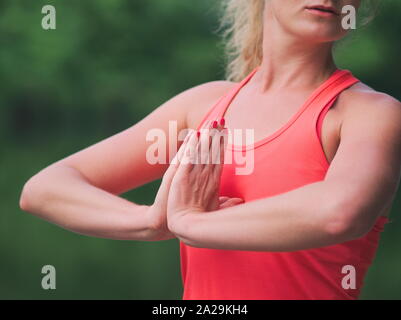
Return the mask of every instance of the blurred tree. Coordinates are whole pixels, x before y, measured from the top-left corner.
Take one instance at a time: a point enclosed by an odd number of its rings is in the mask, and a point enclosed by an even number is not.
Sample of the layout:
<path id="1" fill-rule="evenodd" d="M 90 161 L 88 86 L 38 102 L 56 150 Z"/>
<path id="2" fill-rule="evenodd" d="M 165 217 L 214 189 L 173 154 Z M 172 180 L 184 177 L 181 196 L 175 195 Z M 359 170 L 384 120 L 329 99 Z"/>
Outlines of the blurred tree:
<path id="1" fill-rule="evenodd" d="M 22 298 L 127 299 L 179 299 L 181 295 L 181 283 L 177 242 L 148 243 L 128 242 L 89 238 L 69 232 L 21 212 L 18 207 L 18 199 L 23 184 L 28 178 L 47 165 L 87 146 L 131 126 L 169 98 L 190 87 L 209 81 L 223 78 L 223 56 L 218 37 L 214 32 L 218 26 L 217 13 L 218 1 L 158 0 L 68 0 L 0 0 L 0 141 L 2 147 L 0 185 L 1 194 L 0 211 L 0 299 Z M 354 33 L 336 49 L 337 61 L 340 67 L 349 69 L 364 82 L 378 90 L 386 92 L 400 99 L 401 41 L 400 1 L 386 0 L 379 16 L 371 25 Z M 398 254 L 400 239 L 400 224 L 392 223 L 387 228 L 375 263 L 369 275 L 363 298 L 401 298 L 401 258 Z M 156 182 L 123 195 L 129 199 L 139 203 L 151 203 L 159 184 Z M 41 267 L 48 263 L 57 268 L 57 289 L 51 292 L 41 289 Z M 54 5 L 57 11 L 57 29 L 45 31 L 41 26 L 41 8 L 47 4 Z M 393 211 L 394 222 L 401 203 L 398 196 Z"/>

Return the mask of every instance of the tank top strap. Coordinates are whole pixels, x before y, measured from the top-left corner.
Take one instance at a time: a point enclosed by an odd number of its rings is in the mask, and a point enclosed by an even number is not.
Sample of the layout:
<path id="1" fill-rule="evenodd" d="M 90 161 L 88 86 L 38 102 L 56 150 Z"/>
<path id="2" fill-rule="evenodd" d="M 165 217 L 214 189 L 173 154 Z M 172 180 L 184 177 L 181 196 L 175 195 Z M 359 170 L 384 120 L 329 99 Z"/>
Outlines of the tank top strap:
<path id="1" fill-rule="evenodd" d="M 203 118 L 197 129 L 198 130 L 204 126 L 209 119 L 217 119 L 221 117 L 224 113 L 227 107 L 238 93 L 241 89 L 252 77 L 255 74 L 259 67 L 256 67 L 252 72 L 225 94 L 215 103 Z"/>
<path id="2" fill-rule="evenodd" d="M 319 139 L 321 135 L 321 129 L 324 117 L 330 109 L 334 104 L 341 92 L 350 87 L 356 83 L 360 81 L 360 80 L 353 76 L 353 75 L 349 70 L 343 69 L 344 70 L 338 69 L 333 75 L 329 81 L 325 83 L 324 87 L 319 91 L 311 102 L 309 110 L 312 114 L 313 123 L 318 133 Z"/>

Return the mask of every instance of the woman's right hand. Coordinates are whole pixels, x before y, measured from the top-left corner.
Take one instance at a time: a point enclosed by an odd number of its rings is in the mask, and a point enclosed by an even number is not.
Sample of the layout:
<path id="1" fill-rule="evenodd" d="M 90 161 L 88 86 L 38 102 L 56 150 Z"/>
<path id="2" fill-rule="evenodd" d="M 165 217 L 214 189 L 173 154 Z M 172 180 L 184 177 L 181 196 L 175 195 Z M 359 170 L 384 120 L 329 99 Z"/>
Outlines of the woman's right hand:
<path id="1" fill-rule="evenodd" d="M 149 224 L 152 231 L 152 239 L 156 240 L 167 240 L 177 237 L 168 229 L 167 218 L 167 203 L 171 184 L 182 157 L 187 143 L 191 135 L 196 133 L 192 129 L 187 135 L 183 143 L 174 158 L 172 162 L 166 171 L 163 176 L 161 185 L 160 186 L 154 202 L 149 208 L 148 215 L 150 220 Z M 221 196 L 219 199 L 219 208 L 221 209 L 237 205 L 243 202 L 243 200 L 238 198 L 232 198 L 225 196 Z M 213 121 L 209 121 L 206 127 L 213 128 Z"/>

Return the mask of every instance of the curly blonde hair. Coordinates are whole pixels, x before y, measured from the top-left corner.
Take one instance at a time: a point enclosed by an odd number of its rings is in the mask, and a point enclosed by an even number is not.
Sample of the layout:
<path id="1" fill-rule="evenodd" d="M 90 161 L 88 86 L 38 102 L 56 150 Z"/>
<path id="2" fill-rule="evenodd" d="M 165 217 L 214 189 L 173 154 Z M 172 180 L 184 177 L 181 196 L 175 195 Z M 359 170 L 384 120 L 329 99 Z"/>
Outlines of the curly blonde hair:
<path id="1" fill-rule="evenodd" d="M 222 12 L 219 31 L 221 29 L 226 57 L 226 76 L 227 80 L 237 82 L 241 80 L 262 62 L 263 54 L 262 44 L 263 42 L 263 14 L 266 0 L 221 0 L 221 6 Z M 359 11 L 360 19 L 358 19 L 360 26 L 365 25 L 373 19 L 377 12 L 379 7 L 379 0 L 362 0 L 362 4 Z"/>

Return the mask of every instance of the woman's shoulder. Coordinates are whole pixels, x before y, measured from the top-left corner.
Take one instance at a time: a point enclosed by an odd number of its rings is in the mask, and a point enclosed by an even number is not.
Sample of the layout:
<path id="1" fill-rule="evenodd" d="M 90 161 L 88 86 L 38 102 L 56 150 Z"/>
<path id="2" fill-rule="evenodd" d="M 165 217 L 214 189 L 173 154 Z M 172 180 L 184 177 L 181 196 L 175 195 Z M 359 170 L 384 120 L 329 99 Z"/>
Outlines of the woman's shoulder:
<path id="1" fill-rule="evenodd" d="M 171 119 L 180 119 L 180 125 L 190 128 L 194 128 L 201 122 L 202 118 L 218 99 L 232 89 L 235 83 L 227 81 L 213 81 L 201 84 L 182 91 L 174 96 L 158 107 L 159 114 Z"/>
<path id="2" fill-rule="evenodd" d="M 217 81 L 212 81 L 201 84 L 194 87 L 188 90 L 187 89 L 187 93 L 192 98 L 196 97 L 206 99 L 206 100 L 215 99 L 228 91 L 234 87 L 238 83 L 229 81 L 221 80 L 215 80 Z"/>
<path id="3" fill-rule="evenodd" d="M 395 98 L 388 94 L 376 90 L 361 82 L 358 82 L 341 93 L 336 103 L 336 107 L 340 114 L 340 130 L 341 134 L 347 134 L 354 137 L 352 139 L 361 139 L 357 137 L 366 137 L 368 133 L 371 140 L 374 136 L 378 141 L 385 141 L 382 145 L 388 145 L 390 144 L 399 145 L 401 136 L 401 103 Z"/>
<path id="4" fill-rule="evenodd" d="M 349 115 L 354 115 L 356 116 L 369 113 L 370 115 L 393 116 L 401 118 L 401 102 L 394 97 L 386 93 L 375 90 L 363 82 L 360 81 L 341 93 L 338 98 L 337 104 L 340 111 L 344 116 Z"/>

